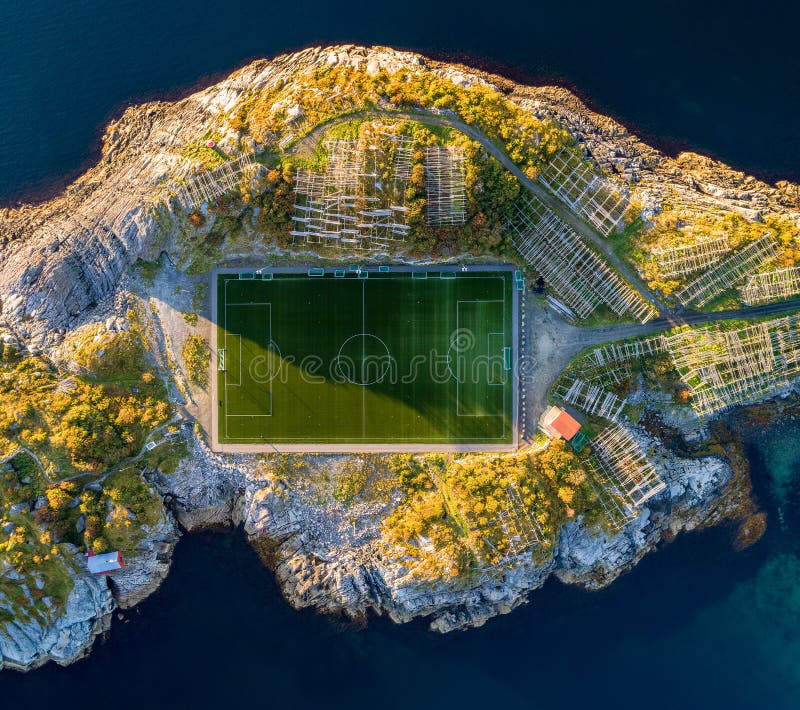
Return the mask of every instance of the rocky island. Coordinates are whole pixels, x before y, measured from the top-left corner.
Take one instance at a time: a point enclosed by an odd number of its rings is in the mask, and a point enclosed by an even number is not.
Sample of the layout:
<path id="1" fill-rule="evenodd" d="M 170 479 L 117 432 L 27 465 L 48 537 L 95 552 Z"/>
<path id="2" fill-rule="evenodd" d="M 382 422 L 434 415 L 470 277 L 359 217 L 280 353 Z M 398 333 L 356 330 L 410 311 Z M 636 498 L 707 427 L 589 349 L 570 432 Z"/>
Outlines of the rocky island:
<path id="1" fill-rule="evenodd" d="M 562 88 L 523 86 L 481 71 L 386 48 L 345 46 L 310 49 L 251 64 L 184 100 L 133 106 L 106 129 L 100 162 L 50 202 L 0 211 L 0 668 L 29 670 L 51 660 L 65 665 L 85 655 L 117 609 L 134 606 L 156 590 L 167 574 L 180 531 L 239 525 L 276 577 L 289 604 L 360 619 L 383 613 L 399 623 L 423 616 L 437 632 L 474 627 L 525 602 L 551 576 L 592 590 L 603 587 L 678 533 L 730 521 L 740 548 L 757 541 L 767 522 L 753 501 L 739 434 L 744 415 L 759 422 L 790 405 L 800 374 L 800 191 L 790 182 L 771 186 L 697 154 L 666 157 Z M 389 447 L 379 436 L 332 446 L 333 434 L 263 436 L 275 422 L 219 433 L 228 416 L 271 416 L 228 393 L 266 363 L 270 384 L 287 355 L 267 336 L 250 359 L 217 291 L 224 273 L 242 293 L 266 293 L 296 273 L 323 287 L 310 303 L 338 283 L 374 288 L 394 277 L 410 288 L 451 289 L 483 273 L 506 274 L 501 331 L 482 334 L 501 359 L 471 395 L 485 409 L 500 390 L 499 416 L 504 422 L 497 446 L 468 445 L 472 423 L 454 425 L 425 447 L 418 432 Z M 444 400 L 456 357 L 475 345 L 460 328 L 445 347 Z M 118 551 L 125 565 L 107 576 L 91 573 L 89 558 Z M 366 400 L 380 377 L 336 384 Z M 397 416 L 403 427 L 419 420 L 403 409 Z M 435 426 L 437 408 L 418 408 Z"/>

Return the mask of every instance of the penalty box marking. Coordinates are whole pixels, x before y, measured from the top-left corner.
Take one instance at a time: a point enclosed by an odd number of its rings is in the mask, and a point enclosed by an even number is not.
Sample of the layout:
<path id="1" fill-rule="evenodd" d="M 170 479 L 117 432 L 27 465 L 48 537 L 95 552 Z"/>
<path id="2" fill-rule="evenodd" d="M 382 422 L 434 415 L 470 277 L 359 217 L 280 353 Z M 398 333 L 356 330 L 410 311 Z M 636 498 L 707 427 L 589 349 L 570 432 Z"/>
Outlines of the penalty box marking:
<path id="1" fill-rule="evenodd" d="M 243 386 L 242 365 L 244 358 L 244 353 L 241 334 L 230 333 L 232 337 L 238 338 L 239 348 L 239 383 L 228 382 L 228 371 L 224 371 L 225 413 L 225 433 L 227 439 L 234 440 L 239 437 L 231 437 L 228 431 L 228 418 L 260 418 L 273 416 L 273 400 L 272 377 L 269 378 L 269 414 L 244 414 L 228 413 L 230 402 L 228 395 L 228 386 Z M 272 340 L 272 302 L 227 302 L 227 286 L 230 281 L 226 279 L 224 296 L 225 302 L 224 321 L 226 358 L 229 359 L 228 338 L 229 334 L 227 327 L 228 313 L 228 307 L 269 307 L 269 335 L 266 345 L 268 350 Z"/>
<path id="2" fill-rule="evenodd" d="M 505 436 L 506 398 L 506 392 L 503 388 L 503 401 L 501 413 L 471 414 L 464 414 L 460 412 L 460 367 L 461 359 L 457 354 L 456 369 L 456 417 L 503 417 L 503 436 Z M 503 299 L 461 299 L 456 301 L 456 333 L 460 332 L 459 317 L 459 310 L 462 303 L 502 303 L 501 319 L 505 324 L 505 284 L 503 284 Z M 502 335 L 505 343 L 505 329 L 501 333 L 496 331 L 487 333 L 487 356 L 491 363 L 490 339 L 491 335 Z M 487 386 L 496 385 L 503 386 L 506 382 L 498 383 L 487 382 Z"/>
<path id="3" fill-rule="evenodd" d="M 267 348 L 272 342 L 272 302 L 251 301 L 245 302 L 228 302 L 227 297 L 227 292 L 228 286 L 232 283 L 237 283 L 241 280 L 226 279 L 223 297 L 225 302 L 223 321 L 223 326 L 225 333 L 226 356 L 227 358 L 227 339 L 228 335 L 227 322 L 227 312 L 228 306 L 269 306 L 269 338 L 267 342 Z M 272 416 L 272 377 L 269 382 L 270 388 L 270 413 L 257 415 L 240 415 L 227 413 L 227 370 L 225 370 L 225 390 L 226 412 L 225 417 L 257 417 Z M 239 338 L 239 382 L 230 384 L 232 386 L 241 386 L 242 382 L 242 367 L 243 355 L 240 334 L 230 334 L 235 335 Z"/>

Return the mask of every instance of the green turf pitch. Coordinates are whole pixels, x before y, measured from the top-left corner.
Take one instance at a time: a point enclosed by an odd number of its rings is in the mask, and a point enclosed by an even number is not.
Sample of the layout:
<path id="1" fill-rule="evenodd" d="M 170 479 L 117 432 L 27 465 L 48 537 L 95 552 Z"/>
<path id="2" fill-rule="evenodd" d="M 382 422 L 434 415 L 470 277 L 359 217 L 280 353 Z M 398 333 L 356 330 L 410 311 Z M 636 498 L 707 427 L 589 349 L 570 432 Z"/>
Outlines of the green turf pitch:
<path id="1" fill-rule="evenodd" d="M 388 273 L 374 270 L 367 274 L 348 271 L 344 277 L 328 269 L 323 276 L 277 272 L 269 279 L 258 274 L 218 274 L 216 278 L 217 320 L 217 440 L 222 444 L 328 444 L 513 445 L 513 298 L 513 271 L 433 272 L 421 275 L 395 269 Z"/>

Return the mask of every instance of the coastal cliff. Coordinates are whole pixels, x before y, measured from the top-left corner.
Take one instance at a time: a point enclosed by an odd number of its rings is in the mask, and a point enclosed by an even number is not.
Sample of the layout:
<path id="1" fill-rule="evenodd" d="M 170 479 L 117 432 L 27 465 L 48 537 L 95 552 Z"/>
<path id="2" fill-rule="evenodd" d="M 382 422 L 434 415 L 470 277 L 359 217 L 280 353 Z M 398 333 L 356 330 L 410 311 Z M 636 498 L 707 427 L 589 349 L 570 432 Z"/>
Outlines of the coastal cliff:
<path id="1" fill-rule="evenodd" d="M 0 669 L 31 670 L 51 660 L 63 666 L 84 657 L 97 636 L 109 628 L 114 605 L 114 600 L 104 578 L 98 577 L 83 572 L 75 574 L 73 587 L 62 613 L 51 619 L 25 619 L 16 614 L 13 620 L 6 623 L 0 635 Z M 19 593 L 30 594 L 31 590 L 20 584 Z M 2 599 L 0 604 L 8 600 Z"/>
<path id="2" fill-rule="evenodd" d="M 380 528 L 392 509 L 392 496 L 385 505 L 375 500 L 361 500 L 344 505 L 332 496 L 328 487 L 315 484 L 326 471 L 334 470 L 350 457 L 299 458 L 308 474 L 301 479 L 285 479 L 262 464 L 250 465 L 246 459 L 235 465 L 198 446 L 178 472 L 169 476 L 156 476 L 154 482 L 173 503 L 178 519 L 190 530 L 241 524 L 251 543 L 275 573 L 286 598 L 296 608 L 312 607 L 328 613 L 342 613 L 354 619 L 366 619 L 370 613 L 385 615 L 400 623 L 419 617 L 429 617 L 432 629 L 443 632 L 483 625 L 490 617 L 509 612 L 527 600 L 553 574 L 563 582 L 597 590 L 611 583 L 662 542 L 680 533 L 728 520 L 741 522 L 752 510 L 748 472 L 739 457 L 735 471 L 724 455 L 685 459 L 664 451 L 655 462 L 669 488 L 620 531 L 605 533 L 579 519 L 564 525 L 552 555 L 540 560 L 523 555 L 504 566 L 461 578 L 421 581 L 410 574 L 407 560 L 387 555 Z M 647 443 L 656 444 L 645 432 L 637 433 Z"/>
<path id="3" fill-rule="evenodd" d="M 156 375 L 166 383 L 145 406 L 163 411 L 125 440 L 154 446 L 107 466 L 93 463 L 96 482 L 83 485 L 88 463 L 62 481 L 79 480 L 63 505 L 71 537 L 84 531 L 94 503 L 102 506 L 101 522 L 127 527 L 127 534 L 106 537 L 130 543 L 130 565 L 109 578 L 88 576 L 74 547 L 66 567 L 73 582 L 61 608 L 23 621 L 9 599 L 0 598 L 0 668 L 32 669 L 49 660 L 65 664 L 82 657 L 109 625 L 113 608 L 134 606 L 153 592 L 167 575 L 180 524 L 187 530 L 238 524 L 275 574 L 289 603 L 359 619 L 381 613 L 400 623 L 423 616 L 440 632 L 476 626 L 523 603 L 551 576 L 593 590 L 611 583 L 662 542 L 680 533 L 727 520 L 742 522 L 755 512 L 741 454 L 732 443 L 690 456 L 673 453 L 641 425 L 627 424 L 667 486 L 621 526 L 604 525 L 564 501 L 556 502 L 541 551 L 504 555 L 500 563 L 467 549 L 479 562 L 437 567 L 438 548 L 426 534 L 401 540 L 386 522 L 412 500 L 388 457 L 369 459 L 370 472 L 357 488 L 343 490 L 341 482 L 366 460 L 356 455 L 280 457 L 213 453 L 206 444 L 210 393 L 196 383 L 181 356 L 188 337 L 209 331 L 208 296 L 197 286 L 212 265 L 246 263 L 253 258 L 311 262 L 317 255 L 265 239 L 259 226 L 267 208 L 186 203 L 187 184 L 216 167 L 199 159 L 210 140 L 232 160 L 279 145 L 272 115 L 263 130 L 242 130 L 240 114 L 263 102 L 272 109 L 317 68 L 342 69 L 370 79 L 406 72 L 424 72 L 459 89 L 491 87 L 529 116 L 560 126 L 637 206 L 646 222 L 668 201 L 686 223 L 713 214 L 737 215 L 759 224 L 775 215 L 796 226 L 800 223 L 800 190 L 785 182 L 773 187 L 699 155 L 663 156 L 610 118 L 596 114 L 564 88 L 519 86 L 500 77 L 390 49 L 348 46 L 312 49 L 250 64 L 216 85 L 174 103 L 158 102 L 130 108 L 105 131 L 101 161 L 59 197 L 44 204 L 0 211 L 0 336 L 16 357 L 46 358 L 47 387 L 75 391 L 70 380 L 98 366 L 116 340 L 131 332 L 146 345 L 144 375 Z M 527 321 L 552 323 L 553 342 L 536 344 L 541 380 L 527 384 L 529 401 L 543 403 L 557 374 L 585 346 L 574 328 L 554 319 L 541 303 L 530 303 Z M 152 483 L 160 495 L 137 489 L 136 496 L 106 495 L 107 476 L 130 458 L 139 463 L 135 475 L 145 489 Z M 280 179 L 259 163 L 243 180 L 253 194 Z M 75 333 L 88 333 L 95 359 L 81 359 Z M 234 236 L 208 250 L 225 218 Z M 21 432 L 16 410 L 9 419 L 9 441 Z M 441 249 L 432 255 L 400 254 L 402 260 L 452 256 Z M 24 509 L 37 511 L 37 494 L 25 491 Z M 428 480 L 412 492 L 421 498 L 437 486 Z M 45 532 L 56 524 L 43 516 L 34 522 Z M 124 383 L 126 395 L 151 380 Z M 170 416 L 198 426 L 179 431 Z M 9 563 L 0 573 L 13 581 L 16 574 Z M 32 606 L 42 601 L 25 582 Z M 454 456 L 442 466 L 458 467 L 464 461 Z M 474 466 L 502 466 L 488 458 Z M 57 487 L 61 479 L 46 479 L 42 485 Z M 86 499 L 87 490 L 96 492 L 99 502 Z M 370 103 L 369 111 L 393 109 Z"/>
<path id="4" fill-rule="evenodd" d="M 114 610 L 135 606 L 157 590 L 169 571 L 172 552 L 179 535 L 173 518 L 165 509 L 163 520 L 141 539 L 126 566 L 112 577 L 90 574 L 86 568 L 85 556 L 72 548 L 66 552 L 72 584 L 65 602 L 61 608 L 44 596 L 46 606 L 44 614 L 31 614 L 20 610 L 19 599 L 0 592 L 0 610 L 10 615 L 0 629 L 0 669 L 31 670 L 51 661 L 61 665 L 67 665 L 87 655 L 97 637 L 110 629 Z M 6 568 L 4 577 L 14 585 L 15 592 L 31 601 L 47 589 L 43 578 L 26 577 Z"/>

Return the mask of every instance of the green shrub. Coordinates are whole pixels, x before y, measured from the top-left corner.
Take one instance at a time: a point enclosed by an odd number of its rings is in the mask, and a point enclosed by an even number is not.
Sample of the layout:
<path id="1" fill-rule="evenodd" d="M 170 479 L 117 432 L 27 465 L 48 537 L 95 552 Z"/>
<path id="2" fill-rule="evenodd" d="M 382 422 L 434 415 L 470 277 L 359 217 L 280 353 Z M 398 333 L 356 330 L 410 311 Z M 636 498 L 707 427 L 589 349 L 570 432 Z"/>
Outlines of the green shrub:
<path id="1" fill-rule="evenodd" d="M 185 342 L 182 351 L 182 355 L 189 378 L 193 383 L 204 389 L 208 384 L 211 351 L 207 342 L 201 335 L 190 335 Z"/>

